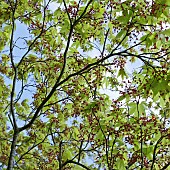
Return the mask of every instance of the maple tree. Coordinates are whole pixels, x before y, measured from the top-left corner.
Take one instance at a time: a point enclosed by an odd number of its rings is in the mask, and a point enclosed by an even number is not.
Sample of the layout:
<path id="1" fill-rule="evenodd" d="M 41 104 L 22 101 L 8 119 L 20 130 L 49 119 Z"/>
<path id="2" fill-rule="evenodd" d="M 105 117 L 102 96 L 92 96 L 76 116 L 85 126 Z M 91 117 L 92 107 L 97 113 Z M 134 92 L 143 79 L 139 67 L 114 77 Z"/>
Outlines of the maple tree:
<path id="1" fill-rule="evenodd" d="M 170 98 L 170 72 L 169 68 L 170 56 L 170 0 L 138 0 L 134 1 L 128 0 L 81 0 L 77 1 L 63 0 L 5 0 L 0 3 L 0 55 L 1 59 L 0 66 L 0 163 L 1 169 L 23 169 L 64 170 L 68 169 L 79 170 L 83 169 L 92 170 L 106 169 L 110 170 L 141 169 L 159 170 L 167 169 L 170 164 L 170 155 L 168 151 L 170 135 L 169 124 L 170 108 L 169 104 Z M 139 61 L 143 64 L 130 74 L 125 67 L 129 63 L 135 63 Z M 17 36 L 16 30 L 23 26 L 25 30 L 20 30 L 21 35 Z"/>

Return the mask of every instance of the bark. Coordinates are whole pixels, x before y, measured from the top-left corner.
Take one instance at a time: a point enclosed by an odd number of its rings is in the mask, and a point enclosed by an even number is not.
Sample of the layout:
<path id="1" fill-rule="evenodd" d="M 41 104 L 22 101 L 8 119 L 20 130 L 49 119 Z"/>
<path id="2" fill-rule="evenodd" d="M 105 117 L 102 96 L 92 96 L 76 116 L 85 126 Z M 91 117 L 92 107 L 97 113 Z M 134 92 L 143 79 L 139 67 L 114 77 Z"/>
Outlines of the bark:
<path id="1" fill-rule="evenodd" d="M 13 136 L 13 138 L 11 146 L 10 156 L 8 162 L 7 170 L 12 170 L 14 165 L 14 159 L 15 153 L 15 149 L 17 141 L 17 136 L 18 138 L 19 132 L 16 130 L 15 129 Z"/>

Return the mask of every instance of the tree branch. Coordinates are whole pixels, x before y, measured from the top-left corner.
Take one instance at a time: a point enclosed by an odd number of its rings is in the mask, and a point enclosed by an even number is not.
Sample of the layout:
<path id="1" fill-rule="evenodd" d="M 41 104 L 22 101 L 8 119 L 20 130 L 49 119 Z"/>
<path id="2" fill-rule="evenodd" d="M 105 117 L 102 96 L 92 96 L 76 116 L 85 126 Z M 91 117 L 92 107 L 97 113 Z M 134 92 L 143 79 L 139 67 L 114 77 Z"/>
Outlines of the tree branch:
<path id="1" fill-rule="evenodd" d="M 70 160 L 66 161 L 63 165 L 62 163 L 62 167 L 63 167 L 70 163 L 78 165 L 82 167 L 87 170 L 91 170 L 91 169 L 84 165 L 79 162 L 73 161 L 74 160 Z"/>
<path id="2" fill-rule="evenodd" d="M 170 162 L 168 162 L 164 167 L 159 170 L 165 170 L 170 166 Z"/>
<path id="3" fill-rule="evenodd" d="M 50 134 L 47 134 L 42 141 L 34 145 L 28 149 L 25 153 L 21 155 L 19 159 L 17 160 L 16 164 L 23 159 L 23 157 L 29 153 L 29 152 L 40 144 L 44 142 L 45 140 L 49 135 Z"/>
<path id="4" fill-rule="evenodd" d="M 12 170 L 13 169 L 14 159 L 13 161 L 15 154 L 15 149 L 17 141 L 17 138 L 19 134 L 19 131 L 14 130 L 13 138 L 11 146 L 10 154 L 8 162 L 7 170 Z"/>
<path id="5" fill-rule="evenodd" d="M 155 161 L 156 159 L 156 151 L 158 147 L 158 145 L 162 140 L 163 138 L 168 136 L 170 134 L 166 134 L 168 135 L 162 136 L 160 137 L 154 147 L 153 155 L 152 164 L 150 170 L 153 170 Z M 170 165 L 168 164 L 167 164 L 168 166 Z M 162 170 L 164 170 L 163 168 Z"/>
<path id="6" fill-rule="evenodd" d="M 43 15 L 43 21 L 41 31 L 37 37 L 35 37 L 35 38 L 29 46 L 28 49 L 23 56 L 19 62 L 17 66 L 17 68 L 20 66 L 24 59 L 30 51 L 37 40 L 40 38 L 44 31 L 45 20 L 46 16 L 46 10 L 48 6 L 48 4 L 49 4 L 51 0 L 49 0 L 46 6 L 45 5 L 43 12 L 44 10 Z"/>
<path id="7" fill-rule="evenodd" d="M 39 113 L 45 104 L 51 97 L 55 91 L 58 86 L 59 86 L 75 75 L 77 74 L 71 74 L 71 76 L 67 76 L 69 77 L 64 80 L 66 81 L 61 81 L 60 83 L 60 80 L 61 78 L 64 73 L 64 72 L 66 65 L 66 60 L 67 54 L 69 47 L 71 39 L 72 34 L 74 27 L 83 16 L 85 14 L 88 7 L 92 1 L 93 0 L 90 0 L 80 17 L 75 21 L 73 25 L 70 26 L 70 31 L 68 37 L 68 39 L 65 51 L 64 52 L 64 57 L 63 66 L 61 71 L 59 77 L 58 77 L 56 82 L 52 89 L 48 95 L 42 102 L 37 109 L 33 117 L 29 123 L 24 126 L 20 128 L 19 127 L 19 131 L 22 131 L 26 129 L 32 125 L 36 119 Z"/>

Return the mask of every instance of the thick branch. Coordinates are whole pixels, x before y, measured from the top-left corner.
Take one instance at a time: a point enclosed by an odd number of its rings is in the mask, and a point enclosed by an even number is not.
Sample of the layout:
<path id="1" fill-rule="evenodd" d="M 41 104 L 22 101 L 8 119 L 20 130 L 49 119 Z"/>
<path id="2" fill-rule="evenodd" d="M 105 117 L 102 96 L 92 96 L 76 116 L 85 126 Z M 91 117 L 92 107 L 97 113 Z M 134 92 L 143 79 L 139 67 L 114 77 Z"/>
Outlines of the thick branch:
<path id="1" fill-rule="evenodd" d="M 12 31 L 10 41 L 10 57 L 12 66 L 14 70 L 14 76 L 12 86 L 11 96 L 10 103 L 10 111 L 12 116 L 14 128 L 15 130 L 17 127 L 16 120 L 14 112 L 14 105 L 13 101 L 14 99 L 14 95 L 16 83 L 17 73 L 17 69 L 14 62 L 13 53 L 13 41 L 14 35 L 15 21 L 15 17 L 14 17 L 17 6 L 17 0 L 16 1 L 13 11 L 12 9 Z"/>
<path id="2" fill-rule="evenodd" d="M 14 33 L 15 21 L 15 17 L 14 17 L 17 6 L 17 0 L 16 1 L 14 7 L 12 10 L 12 30 L 10 42 L 10 55 L 12 66 L 14 70 L 14 76 L 12 85 L 12 89 L 10 99 L 10 112 L 12 116 L 12 118 L 13 120 L 10 119 L 14 131 L 13 138 L 11 146 L 10 154 L 8 162 L 7 170 L 12 170 L 14 161 L 13 158 L 14 160 L 15 148 L 16 144 L 18 135 L 19 134 L 17 125 L 14 111 L 14 104 L 13 99 L 14 101 L 14 95 L 16 83 L 17 73 L 17 67 L 16 69 L 13 57 L 13 43 Z M 10 115 L 9 116 L 10 118 Z"/>
<path id="3" fill-rule="evenodd" d="M 152 164 L 150 170 L 153 170 L 154 169 L 154 165 L 156 158 L 156 151 L 160 142 L 161 142 L 163 138 L 168 136 L 170 134 L 168 134 L 164 136 L 161 136 L 155 145 L 154 149 L 153 154 Z M 168 164 L 168 166 L 169 166 L 169 165 Z"/>
<path id="4" fill-rule="evenodd" d="M 170 166 L 170 162 L 169 162 L 162 168 L 161 169 L 161 170 L 165 170 Z"/>
<path id="5" fill-rule="evenodd" d="M 82 167 L 87 170 L 91 170 L 91 169 L 84 165 L 79 162 L 73 161 L 74 160 L 70 160 L 66 161 L 63 165 L 62 163 L 62 167 L 63 167 L 68 164 L 70 163 L 78 165 Z"/>
<path id="6" fill-rule="evenodd" d="M 18 138 L 19 132 L 18 131 L 14 131 L 13 138 L 10 151 L 10 156 L 8 162 L 7 170 L 12 170 L 14 165 L 13 166 L 14 163 L 14 159 L 13 161 L 15 154 L 15 149 L 17 141 L 17 136 Z"/>

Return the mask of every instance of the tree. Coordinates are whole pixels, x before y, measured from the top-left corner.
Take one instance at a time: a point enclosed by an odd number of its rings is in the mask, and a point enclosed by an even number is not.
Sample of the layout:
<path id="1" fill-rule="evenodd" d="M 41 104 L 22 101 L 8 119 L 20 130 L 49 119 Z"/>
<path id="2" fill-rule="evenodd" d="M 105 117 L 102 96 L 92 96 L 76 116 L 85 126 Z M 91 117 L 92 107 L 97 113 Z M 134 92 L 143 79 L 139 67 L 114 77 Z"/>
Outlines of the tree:
<path id="1" fill-rule="evenodd" d="M 0 165 L 2 169 L 23 169 L 64 170 L 68 169 L 77 170 L 85 169 L 89 170 L 106 169 L 110 170 L 141 169 L 159 170 L 167 169 L 170 164 L 168 151 L 170 135 L 169 125 L 170 75 L 169 65 L 170 59 L 170 25 L 170 2 L 166 0 L 139 0 L 135 1 L 127 0 L 81 0 L 77 1 L 61 0 L 28 0 L 3 0 L 0 6 L 0 41 L 1 60 L 0 67 L 0 116 L 1 120 L 0 133 Z M 142 65 L 132 73 L 128 73 L 126 67 L 127 63 L 135 63 L 141 61 Z M 109 90 L 109 94 L 102 91 L 103 88 Z M 21 35 L 16 35 L 19 28 Z"/>

